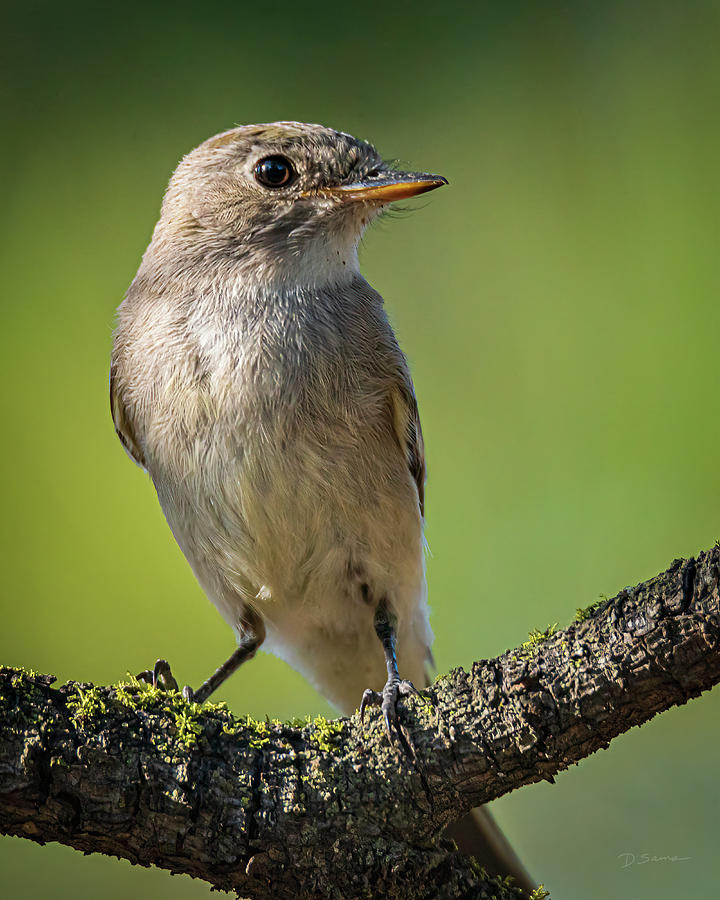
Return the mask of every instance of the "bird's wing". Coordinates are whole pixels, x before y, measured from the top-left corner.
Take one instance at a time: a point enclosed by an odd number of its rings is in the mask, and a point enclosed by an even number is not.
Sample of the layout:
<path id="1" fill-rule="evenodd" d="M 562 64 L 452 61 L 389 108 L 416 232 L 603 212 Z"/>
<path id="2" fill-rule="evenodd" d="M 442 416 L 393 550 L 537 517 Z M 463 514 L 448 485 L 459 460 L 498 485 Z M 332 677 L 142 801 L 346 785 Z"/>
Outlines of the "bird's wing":
<path id="1" fill-rule="evenodd" d="M 110 377 L 110 402 L 111 412 L 117 434 L 126 451 L 133 461 L 143 469 L 147 468 L 143 453 L 136 438 L 131 418 L 119 390 L 116 370 L 111 366 Z"/>
<path id="2" fill-rule="evenodd" d="M 424 443 L 418 408 L 413 388 L 412 382 L 404 381 L 393 394 L 393 420 L 395 429 L 401 448 L 405 454 L 409 469 L 417 487 L 421 515 L 424 519 L 424 501 L 426 474 Z"/>

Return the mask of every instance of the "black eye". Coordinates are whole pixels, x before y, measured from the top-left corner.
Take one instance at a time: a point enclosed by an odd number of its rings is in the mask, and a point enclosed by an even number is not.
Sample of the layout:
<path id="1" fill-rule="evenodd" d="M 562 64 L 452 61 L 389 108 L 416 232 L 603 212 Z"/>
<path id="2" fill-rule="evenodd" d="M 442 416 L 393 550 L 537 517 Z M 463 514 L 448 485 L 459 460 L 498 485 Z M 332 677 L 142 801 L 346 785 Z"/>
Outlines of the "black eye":
<path id="1" fill-rule="evenodd" d="M 270 188 L 276 188 L 286 186 L 294 179 L 295 173 L 291 163 L 287 158 L 277 155 L 267 157 L 259 161 L 254 168 L 254 175 L 257 181 L 264 186 Z"/>

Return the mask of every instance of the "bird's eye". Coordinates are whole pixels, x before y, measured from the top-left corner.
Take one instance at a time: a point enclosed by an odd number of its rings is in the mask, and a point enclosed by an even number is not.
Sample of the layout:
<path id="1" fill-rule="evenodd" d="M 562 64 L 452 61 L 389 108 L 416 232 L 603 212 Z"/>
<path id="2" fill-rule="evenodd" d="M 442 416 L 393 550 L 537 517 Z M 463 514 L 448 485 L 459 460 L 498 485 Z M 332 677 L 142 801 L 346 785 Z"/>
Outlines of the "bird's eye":
<path id="1" fill-rule="evenodd" d="M 295 177 L 295 172 L 291 163 L 288 159 L 282 156 L 277 155 L 267 157 L 261 160 L 255 165 L 254 172 L 255 179 L 264 186 L 270 188 L 277 188 L 286 186 L 292 182 Z"/>

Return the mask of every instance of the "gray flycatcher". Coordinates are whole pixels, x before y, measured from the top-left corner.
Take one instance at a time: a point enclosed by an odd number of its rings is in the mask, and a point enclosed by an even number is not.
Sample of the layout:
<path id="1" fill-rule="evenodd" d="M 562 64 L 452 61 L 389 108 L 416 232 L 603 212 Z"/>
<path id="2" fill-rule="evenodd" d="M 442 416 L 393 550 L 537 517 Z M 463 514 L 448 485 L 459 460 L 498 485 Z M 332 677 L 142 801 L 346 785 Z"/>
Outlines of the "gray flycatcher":
<path id="1" fill-rule="evenodd" d="M 411 376 L 378 294 L 360 275 L 357 249 L 364 230 L 387 204 L 446 185 L 441 176 L 395 170 L 367 143 L 319 125 L 279 122 L 235 128 L 207 140 L 181 160 L 170 181 L 152 240 L 119 311 L 111 365 L 111 409 L 117 432 L 127 452 L 151 477 L 170 528 L 204 590 L 236 634 L 237 650 L 198 690 L 184 689 L 186 697 L 201 702 L 261 646 L 287 661 L 346 715 L 379 704 L 390 740 L 403 741 L 395 713 L 399 698 L 425 684 L 432 636 L 428 618 L 423 529 L 425 468 L 422 433 Z M 476 810 L 452 836 L 492 871 L 513 875 L 526 889 L 532 886 L 515 854 L 487 812 Z M 167 685 L 176 685 L 166 663 L 159 660 L 152 675 Z"/>

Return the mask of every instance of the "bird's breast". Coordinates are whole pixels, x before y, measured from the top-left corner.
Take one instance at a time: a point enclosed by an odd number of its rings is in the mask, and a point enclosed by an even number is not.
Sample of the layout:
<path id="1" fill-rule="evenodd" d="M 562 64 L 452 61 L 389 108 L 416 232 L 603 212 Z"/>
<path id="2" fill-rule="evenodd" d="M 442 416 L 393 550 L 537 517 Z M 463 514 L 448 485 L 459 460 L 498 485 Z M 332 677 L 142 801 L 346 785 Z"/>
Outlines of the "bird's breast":
<path id="1" fill-rule="evenodd" d="M 197 475 L 206 482 L 209 471 L 221 479 L 228 468 L 235 477 L 238 464 L 253 461 L 253 477 L 262 480 L 263 469 L 293 466 L 297 473 L 324 458 L 326 465 L 339 465 L 371 445 L 384 442 L 391 431 L 390 397 L 403 361 L 377 295 L 362 281 L 337 290 L 291 291 L 274 297 L 235 295 L 219 298 L 213 294 L 196 298 L 181 328 L 187 340 L 159 348 L 155 386 L 146 404 L 148 454 L 173 482 Z"/>

